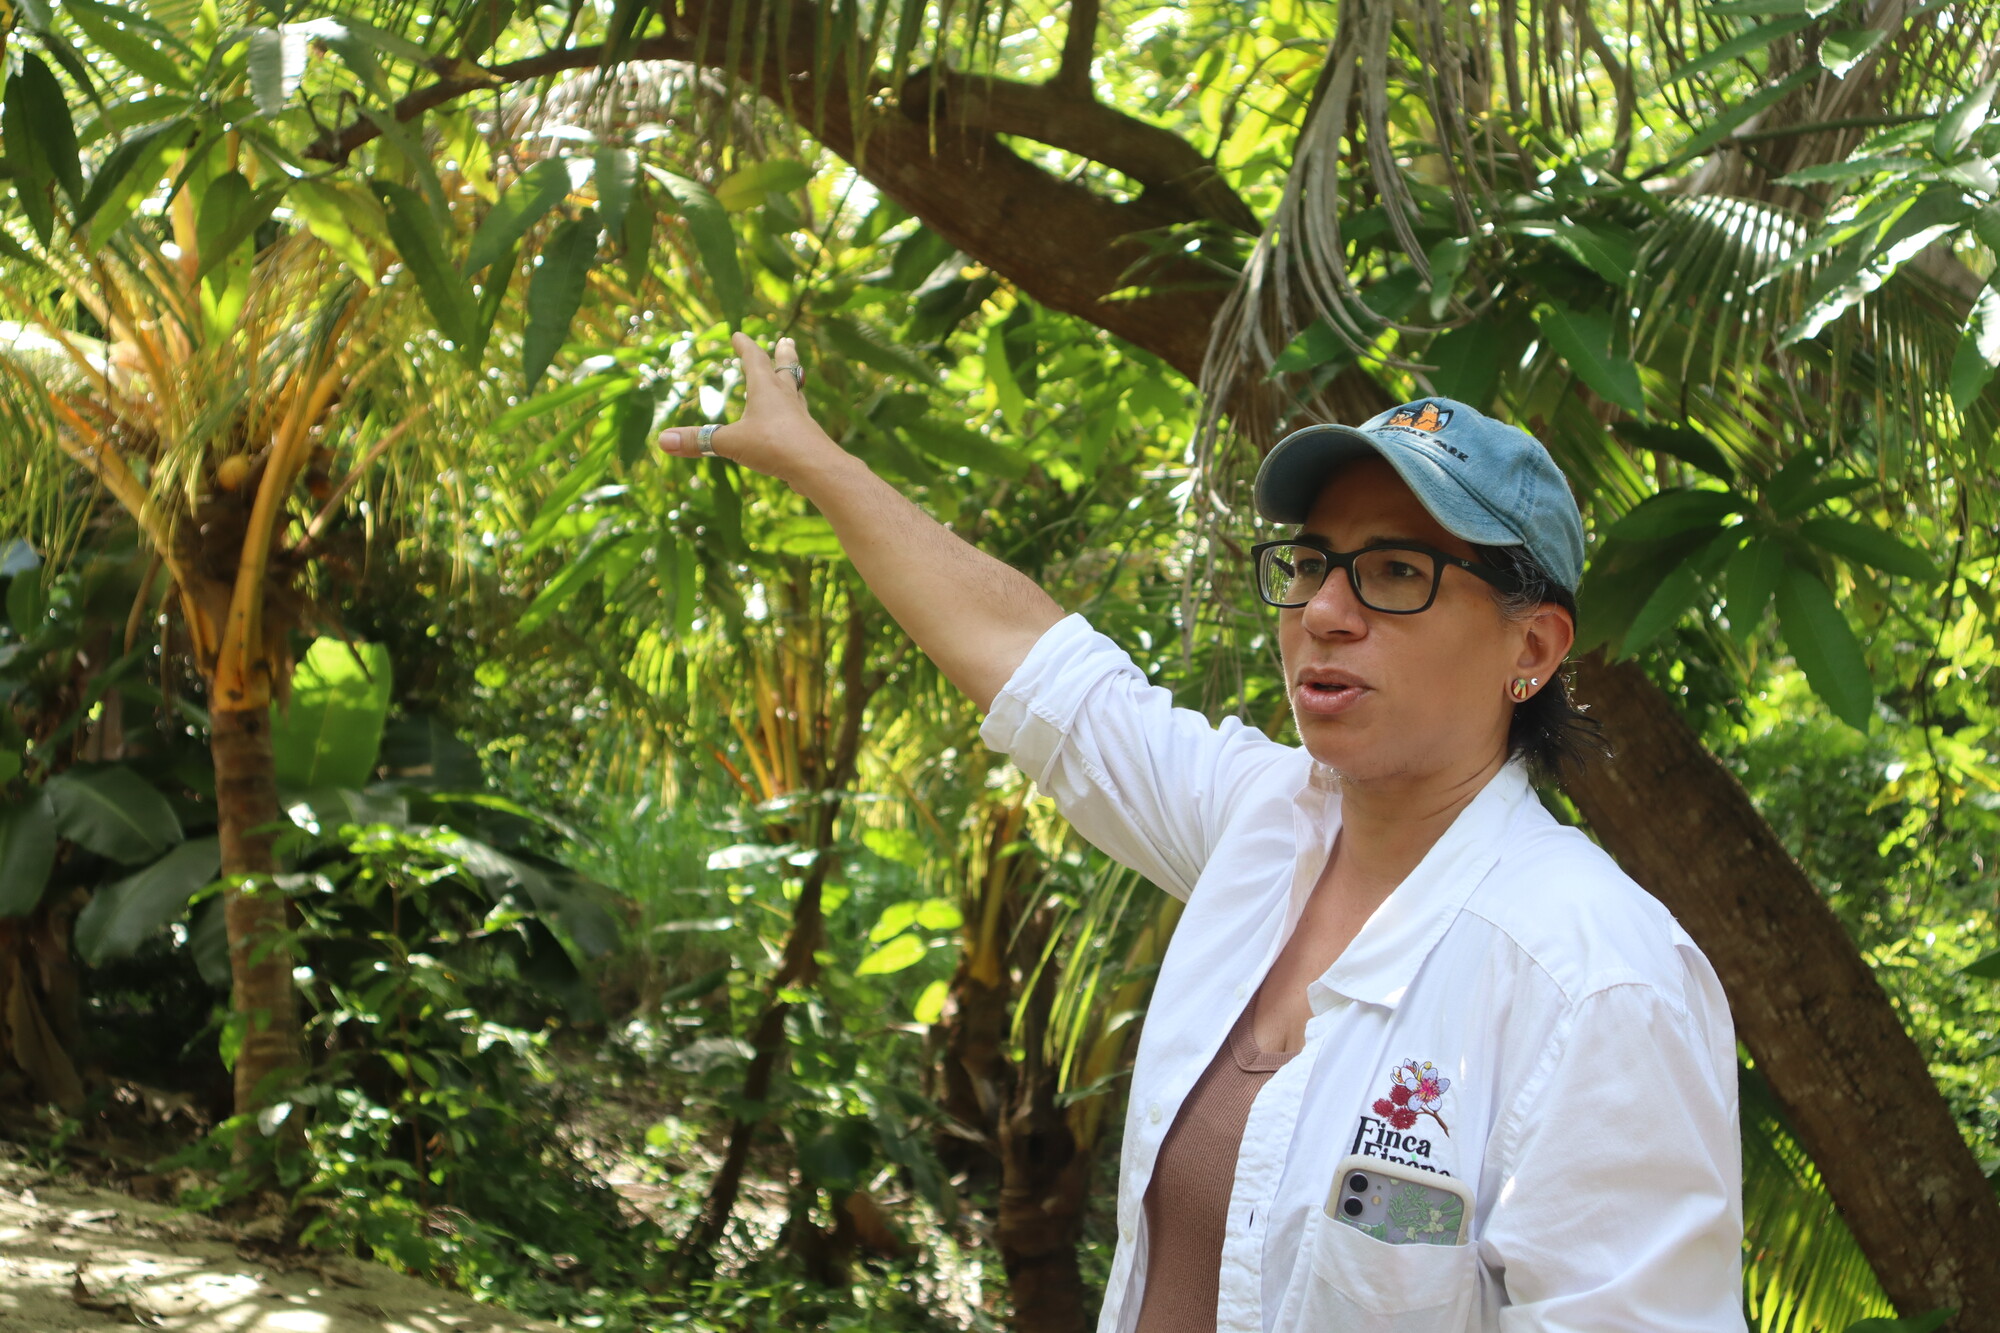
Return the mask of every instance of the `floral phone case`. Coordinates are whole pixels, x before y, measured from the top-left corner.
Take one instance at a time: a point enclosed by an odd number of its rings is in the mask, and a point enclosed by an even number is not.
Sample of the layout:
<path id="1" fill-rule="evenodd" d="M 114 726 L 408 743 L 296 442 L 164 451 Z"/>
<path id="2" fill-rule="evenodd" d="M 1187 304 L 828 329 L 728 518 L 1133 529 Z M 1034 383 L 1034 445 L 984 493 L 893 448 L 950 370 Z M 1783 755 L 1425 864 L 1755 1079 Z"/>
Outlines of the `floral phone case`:
<path id="1" fill-rule="evenodd" d="M 1419 1168 L 1401 1165 L 1367 1155 L 1350 1155 L 1341 1161 L 1325 1209 L 1331 1219 L 1389 1244 L 1461 1245 L 1465 1243 L 1472 1212 L 1471 1191 L 1453 1178 Z"/>

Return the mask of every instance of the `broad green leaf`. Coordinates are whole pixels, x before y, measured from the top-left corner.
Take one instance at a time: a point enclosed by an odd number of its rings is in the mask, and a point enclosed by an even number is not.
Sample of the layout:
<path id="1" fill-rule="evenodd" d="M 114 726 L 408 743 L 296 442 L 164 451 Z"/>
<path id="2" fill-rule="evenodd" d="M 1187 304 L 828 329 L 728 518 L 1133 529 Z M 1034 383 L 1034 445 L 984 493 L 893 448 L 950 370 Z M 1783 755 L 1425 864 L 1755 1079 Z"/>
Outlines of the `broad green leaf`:
<path id="1" fill-rule="evenodd" d="M 1872 712 L 1873 692 L 1861 647 L 1830 590 L 1817 573 L 1788 560 L 1780 574 L 1776 591 L 1777 616 L 1787 649 L 1805 674 L 1808 682 L 1834 714 L 1858 730 L 1866 730 Z"/>
<path id="2" fill-rule="evenodd" d="M 913 1004 L 912 1015 L 915 1021 L 926 1025 L 938 1023 L 950 992 L 948 982 L 943 979 L 936 979 L 929 984 Z"/>
<path id="3" fill-rule="evenodd" d="M 79 954 L 91 967 L 132 953 L 159 929 L 183 916 L 190 898 L 217 879 L 219 870 L 219 840 L 213 836 L 182 842 L 157 861 L 124 878 L 97 890 L 75 920 L 74 938 Z"/>
<path id="4" fill-rule="evenodd" d="M 1016 481 L 1026 475 L 1031 465 L 1027 456 L 972 429 L 922 418 L 899 427 L 899 433 L 921 452 L 950 465 L 967 467 L 976 476 L 997 476 Z"/>
<path id="5" fill-rule="evenodd" d="M 2000 950 L 1996 950 L 1980 957 L 1960 970 L 1960 975 L 1982 979 L 2000 980 Z"/>
<path id="6" fill-rule="evenodd" d="M 1323 320 L 1315 320 L 1299 333 L 1273 360 L 1271 375 L 1300 372 L 1352 354 L 1331 327 Z"/>
<path id="7" fill-rule="evenodd" d="M 376 219 L 381 220 L 381 211 L 372 199 L 364 200 L 353 193 L 351 187 L 308 179 L 293 181 L 288 195 L 292 207 L 314 236 L 371 285 L 378 279 L 372 256 L 356 232 L 352 216 L 355 206 L 374 208 Z"/>
<path id="8" fill-rule="evenodd" d="M 184 838 L 180 821 L 165 796 L 132 769 L 119 766 L 88 770 L 72 769 L 49 780 L 45 789 L 53 805 L 59 834 L 89 851 L 123 864 L 138 864 L 155 859 Z"/>
<path id="9" fill-rule="evenodd" d="M 523 368 L 525 385 L 531 392 L 566 339 L 571 324 L 583 298 L 589 272 L 597 254 L 599 226 L 596 210 L 586 210 L 581 217 L 564 222 L 557 228 L 542 251 L 541 263 L 530 279 L 526 300 L 527 324 L 523 338 Z"/>
<path id="10" fill-rule="evenodd" d="M 1802 489 L 1791 493 L 1783 505 L 1774 505 L 1774 515 L 1781 520 L 1789 520 L 1820 504 L 1874 488 L 1878 484 L 1876 478 L 1868 476 L 1822 478 L 1812 481 Z"/>
<path id="11" fill-rule="evenodd" d="M 223 901 L 218 897 L 210 899 L 198 908 L 189 930 L 188 947 L 199 973 L 205 982 L 218 991 L 228 991 L 232 981 Z"/>
<path id="12" fill-rule="evenodd" d="M 74 127 L 61 85 L 40 58 L 31 53 L 23 53 L 18 73 L 8 83 L 7 98 L 21 97 L 30 116 L 29 131 L 38 144 L 51 176 L 62 188 L 73 204 L 84 197 L 83 177 Z"/>
<path id="13" fill-rule="evenodd" d="M 1713 528 L 1730 514 L 1744 512 L 1750 503 L 1733 493 L 1702 489 L 1676 489 L 1651 496 L 1618 520 L 1609 531 L 1608 536 L 1621 541 L 1653 541 L 1701 528 Z"/>
<path id="14" fill-rule="evenodd" d="M 441 235 L 423 198 L 405 186 L 377 180 L 373 188 L 387 206 L 387 226 L 398 253 L 413 275 L 440 333 L 471 360 L 476 360 L 479 350 L 472 345 L 476 334 L 476 308 L 469 283 L 447 259 Z"/>
<path id="15" fill-rule="evenodd" d="M 1613 433 L 1628 443 L 1677 458 L 1725 482 L 1734 480 L 1734 471 L 1718 444 L 1707 435 L 1693 428 L 1654 423 L 1620 421 L 1613 425 Z"/>
<path id="16" fill-rule="evenodd" d="M 1433 387 L 1440 394 L 1482 409 L 1489 405 L 1497 385 L 1503 358 L 1508 345 L 1495 321 L 1484 319 L 1447 332 L 1434 339 L 1423 358 L 1436 366 L 1428 375 Z"/>
<path id="17" fill-rule="evenodd" d="M 1784 548 L 1780 542 L 1759 533 L 1734 553 L 1725 568 L 1724 581 L 1727 613 L 1732 632 L 1739 641 L 1746 639 L 1760 621 L 1774 594 L 1779 575 L 1785 565 Z"/>
<path id="18" fill-rule="evenodd" d="M 45 792 L 37 789 L 24 801 L 0 808 L 0 917 L 17 917 L 29 913 L 39 902 L 53 867 L 57 838 L 57 824 L 54 806 Z"/>
<path id="19" fill-rule="evenodd" d="M 614 408 L 617 440 L 617 454 L 622 466 L 627 469 L 634 467 L 644 458 L 655 436 L 654 428 L 658 397 L 657 389 L 652 384 L 642 384 L 621 396 Z"/>
<path id="20" fill-rule="evenodd" d="M 725 321 L 733 329 L 740 328 L 745 309 L 747 293 L 735 235 L 726 210 L 713 195 L 692 180 L 648 166 L 644 169 L 670 193 L 685 220 Z"/>
<path id="21" fill-rule="evenodd" d="M 918 936 L 903 933 L 871 953 L 856 967 L 855 975 L 886 975 L 904 970 L 922 960 L 928 951 L 926 943 Z"/>
<path id="22" fill-rule="evenodd" d="M 261 28 L 251 33 L 248 45 L 248 67 L 253 97 L 261 114 L 274 117 L 283 111 L 297 89 L 306 67 L 307 39 L 305 33 Z"/>
<path id="23" fill-rule="evenodd" d="M 90 223 L 115 197 L 125 202 L 110 221 L 114 226 L 128 216 L 136 200 L 130 197 L 148 190 L 156 183 L 159 164 L 177 134 L 185 132 L 189 121 L 184 117 L 176 117 L 146 127 L 127 136 L 106 156 L 91 180 L 77 211 L 77 226 L 82 227 Z"/>
<path id="24" fill-rule="evenodd" d="M 638 161 L 636 153 L 629 149 L 603 147 L 596 152 L 593 178 L 597 193 L 599 210 L 605 231 L 615 237 L 622 237 L 629 207 L 638 175 Z"/>
<path id="25" fill-rule="evenodd" d="M 64 0 L 63 7 L 91 44 L 103 49 L 129 70 L 157 84 L 184 92 L 191 87 L 190 79 L 171 54 L 174 48 L 185 50 L 164 27 L 144 19 L 128 8 L 107 4 L 97 0 Z"/>
<path id="26" fill-rule="evenodd" d="M 1974 132 L 1988 122 L 1988 114 L 2000 85 L 2000 78 L 1987 80 L 1951 108 L 1938 122 L 1933 138 L 1933 150 L 1939 159 L 1947 161 L 1957 157 L 1966 146 Z"/>
<path id="27" fill-rule="evenodd" d="M 572 403 L 603 391 L 607 380 L 602 376 L 591 376 L 575 383 L 561 386 L 522 401 L 498 416 L 490 424 L 489 429 L 496 434 L 511 430 Z"/>
<path id="28" fill-rule="evenodd" d="M 592 538 L 577 555 L 550 580 L 529 604 L 516 623 L 518 631 L 525 634 L 534 632 L 583 588 L 609 554 L 623 543 L 645 543 L 646 538 L 604 530 Z"/>
<path id="29" fill-rule="evenodd" d="M 1964 412 L 1991 381 L 1996 368 L 2000 368 L 2000 291 L 1989 285 L 1981 290 L 1975 301 L 1967 327 L 1956 350 L 1950 373 L 1949 386 L 1953 403 L 1959 411 Z"/>
<path id="30" fill-rule="evenodd" d="M 1819 164 L 1790 173 L 1779 179 L 1781 184 L 1798 185 L 1868 179 L 1881 174 L 1902 175 L 1925 168 L 1928 164 L 1919 158 L 1889 155 L 1870 155 L 1856 157 L 1840 162 Z"/>
<path id="31" fill-rule="evenodd" d="M 1807 520 L 1799 525 L 1799 534 L 1820 548 L 1873 568 L 1929 584 L 1941 581 L 1944 573 L 1924 553 L 1886 532 L 1870 525 L 1836 518 L 1823 517 Z"/>
<path id="32" fill-rule="evenodd" d="M 1547 238 L 1615 287 L 1622 287 L 1632 278 L 1637 259 L 1638 241 L 1629 230 L 1604 223 L 1578 223 L 1563 219 L 1551 225 Z"/>
<path id="33" fill-rule="evenodd" d="M 240 173 L 231 171 L 209 183 L 199 208 L 197 225 L 199 257 L 197 279 L 216 273 L 271 215 L 291 184 L 282 180 L 252 193 L 247 180 Z"/>
<path id="34" fill-rule="evenodd" d="M 1630 656 L 1650 645 L 1658 636 L 1677 623 L 1696 602 L 1700 589 L 1700 580 L 1693 559 L 1682 562 L 1668 572 L 1634 617 L 1621 643 L 1619 651 L 1621 656 Z"/>
<path id="35" fill-rule="evenodd" d="M 1553 350 L 1575 374 L 1601 398 L 1638 417 L 1644 414 L 1644 397 L 1636 368 L 1630 360 L 1614 356 L 1612 349 L 1612 323 L 1609 315 L 1601 312 L 1579 312 L 1556 303 L 1537 308 L 1535 322 Z"/>
<path id="36" fill-rule="evenodd" d="M 569 196 L 571 185 L 566 162 L 559 158 L 545 158 L 527 169 L 508 188 L 478 226 L 462 270 L 469 278 L 505 254 L 541 219 Z"/>
<path id="37" fill-rule="evenodd" d="M 1454 287 L 1469 257 L 1471 245 L 1466 237 L 1450 237 L 1431 248 L 1426 257 L 1430 272 L 1429 312 L 1433 320 L 1441 319 L 1448 308 Z"/>
<path id="38" fill-rule="evenodd" d="M 288 708 L 272 708 L 272 746 L 279 783 L 296 790 L 339 787 L 362 788 L 369 782 L 375 767 L 391 696 L 391 665 L 387 648 L 379 644 L 355 643 L 361 659 L 339 638 L 317 638 L 294 672 Z"/>
<path id="39" fill-rule="evenodd" d="M 25 571 L 10 580 L 6 602 L 9 623 L 23 637 L 30 636 L 40 629 L 47 612 L 47 605 L 40 577 Z"/>
<path id="40" fill-rule="evenodd" d="M 827 348 L 838 355 L 881 372 L 895 382 L 936 383 L 938 370 L 923 357 L 871 329 L 840 316 L 828 316 L 819 321 L 816 333 Z M 997 329 L 988 339 L 986 356 L 1005 356 Z"/>
<path id="41" fill-rule="evenodd" d="M 1779 38 L 1801 30 L 1814 21 L 1808 15 L 1777 20 L 1757 26 L 1706 51 L 1695 59 L 1671 73 L 1664 82 L 1669 85 L 1703 75 L 1732 61 L 1760 50 Z"/>
<path id="42" fill-rule="evenodd" d="M 760 205 L 766 193 L 789 193 L 802 187 L 812 178 L 811 169 L 803 162 L 792 158 L 774 157 L 756 162 L 720 182 L 713 193 L 716 199 L 727 211 L 736 212 Z"/>
<path id="43" fill-rule="evenodd" d="M 0 93 L 0 143 L 4 143 L 6 168 L 22 210 L 43 245 L 51 243 L 54 216 L 50 190 L 57 178 L 48 142 L 40 126 L 47 112 L 48 86 L 55 83 L 52 75 L 36 55 L 24 54 L 22 69 L 9 74 Z M 53 92 L 57 107 L 67 124 L 68 112 L 58 85 Z"/>
<path id="44" fill-rule="evenodd" d="M 1886 30 L 1879 27 L 1843 28 L 1827 33 L 1820 40 L 1818 55 L 1820 66 L 1835 78 L 1843 78 L 1888 36 Z"/>

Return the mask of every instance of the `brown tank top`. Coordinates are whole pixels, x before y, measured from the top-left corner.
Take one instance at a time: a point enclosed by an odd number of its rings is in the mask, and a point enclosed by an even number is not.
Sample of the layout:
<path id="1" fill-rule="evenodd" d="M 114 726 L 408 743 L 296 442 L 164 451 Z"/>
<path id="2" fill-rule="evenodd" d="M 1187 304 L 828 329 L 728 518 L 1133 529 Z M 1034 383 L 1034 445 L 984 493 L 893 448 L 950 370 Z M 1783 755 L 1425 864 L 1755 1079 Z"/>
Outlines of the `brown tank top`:
<path id="1" fill-rule="evenodd" d="M 1247 1004 L 1217 1054 L 1189 1092 L 1162 1144 L 1145 1200 L 1148 1240 L 1147 1274 L 1136 1333 L 1215 1333 L 1220 1262 L 1238 1153 L 1251 1105 L 1259 1089 L 1292 1055 L 1263 1053 L 1254 1039 L 1254 1002 Z"/>

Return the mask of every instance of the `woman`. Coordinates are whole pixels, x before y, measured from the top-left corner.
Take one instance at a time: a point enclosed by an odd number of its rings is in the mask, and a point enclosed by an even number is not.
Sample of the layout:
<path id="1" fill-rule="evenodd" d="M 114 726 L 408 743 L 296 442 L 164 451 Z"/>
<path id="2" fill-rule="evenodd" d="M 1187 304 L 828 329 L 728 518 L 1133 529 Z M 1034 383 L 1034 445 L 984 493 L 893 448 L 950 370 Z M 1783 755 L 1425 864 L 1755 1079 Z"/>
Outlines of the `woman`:
<path id="1" fill-rule="evenodd" d="M 1302 530 L 1257 548 L 1259 590 L 1277 609 L 1284 672 L 1302 747 L 1177 708 L 1118 649 L 1023 576 L 953 537 L 826 436 L 806 412 L 790 340 L 771 358 L 738 334 L 749 398 L 740 422 L 662 435 L 670 455 L 714 453 L 781 478 L 822 510 L 862 577 L 940 669 L 987 713 L 981 736 L 1023 768 L 1093 844 L 1188 902 L 1158 977 L 1135 1063 L 1120 1172 L 1119 1236 L 1100 1326 L 1109 1333 L 1518 1330 L 1740 1329 L 1740 1190 L 1733 1030 L 1713 970 L 1671 916 L 1581 834 L 1558 825 L 1532 796 L 1526 763 L 1559 758 L 1570 712 L 1558 674 L 1573 639 L 1573 594 L 1583 560 L 1582 523 L 1558 469 L 1532 437 L 1443 398 L 1413 403 L 1358 427 L 1314 426 L 1287 436 L 1266 459 L 1255 489 L 1260 512 Z M 1441 1177 L 1470 1193 L 1462 1244 L 1392 1244 L 1338 1220 L 1339 1163 L 1356 1154 L 1417 1182 Z"/>

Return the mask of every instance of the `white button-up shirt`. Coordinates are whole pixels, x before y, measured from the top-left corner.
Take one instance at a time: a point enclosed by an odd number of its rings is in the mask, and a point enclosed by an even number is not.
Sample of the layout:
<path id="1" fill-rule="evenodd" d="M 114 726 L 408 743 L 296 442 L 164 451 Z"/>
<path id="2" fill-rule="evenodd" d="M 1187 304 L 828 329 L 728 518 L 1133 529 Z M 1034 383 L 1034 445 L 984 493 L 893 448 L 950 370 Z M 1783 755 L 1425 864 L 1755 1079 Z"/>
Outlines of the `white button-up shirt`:
<path id="1" fill-rule="evenodd" d="M 1457 1330 L 1596 1330 L 1638 1333 L 1742 1329 L 1740 1159 L 1734 1034 L 1723 993 L 1709 963 L 1671 915 L 1579 831 L 1559 825 L 1534 798 L 1522 767 L 1510 763 L 1478 794 L 1326 972 L 1309 986 L 1304 1047 L 1259 1090 L 1240 1142 L 1222 1255 L 1216 1327 L 1234 1333 L 1453 1333 Z M 1216 727 L 1151 685 L 1123 651 L 1073 615 L 1045 633 L 994 702 L 981 736 L 1020 767 L 1089 841 L 1187 903 L 1157 978 L 1131 1081 L 1117 1204 L 1120 1241 L 1107 1284 L 1099 1333 L 1130 1333 L 1137 1321 L 1148 1266 L 1144 1197 L 1173 1117 L 1283 946 L 1332 850 L 1342 812 L 1333 786 L 1309 755 L 1229 719 Z M 1357 1151 L 1449 1174 L 1473 1192 L 1467 1245 L 1392 1245 L 1332 1221 L 1325 1210 L 1339 1159 Z"/>

